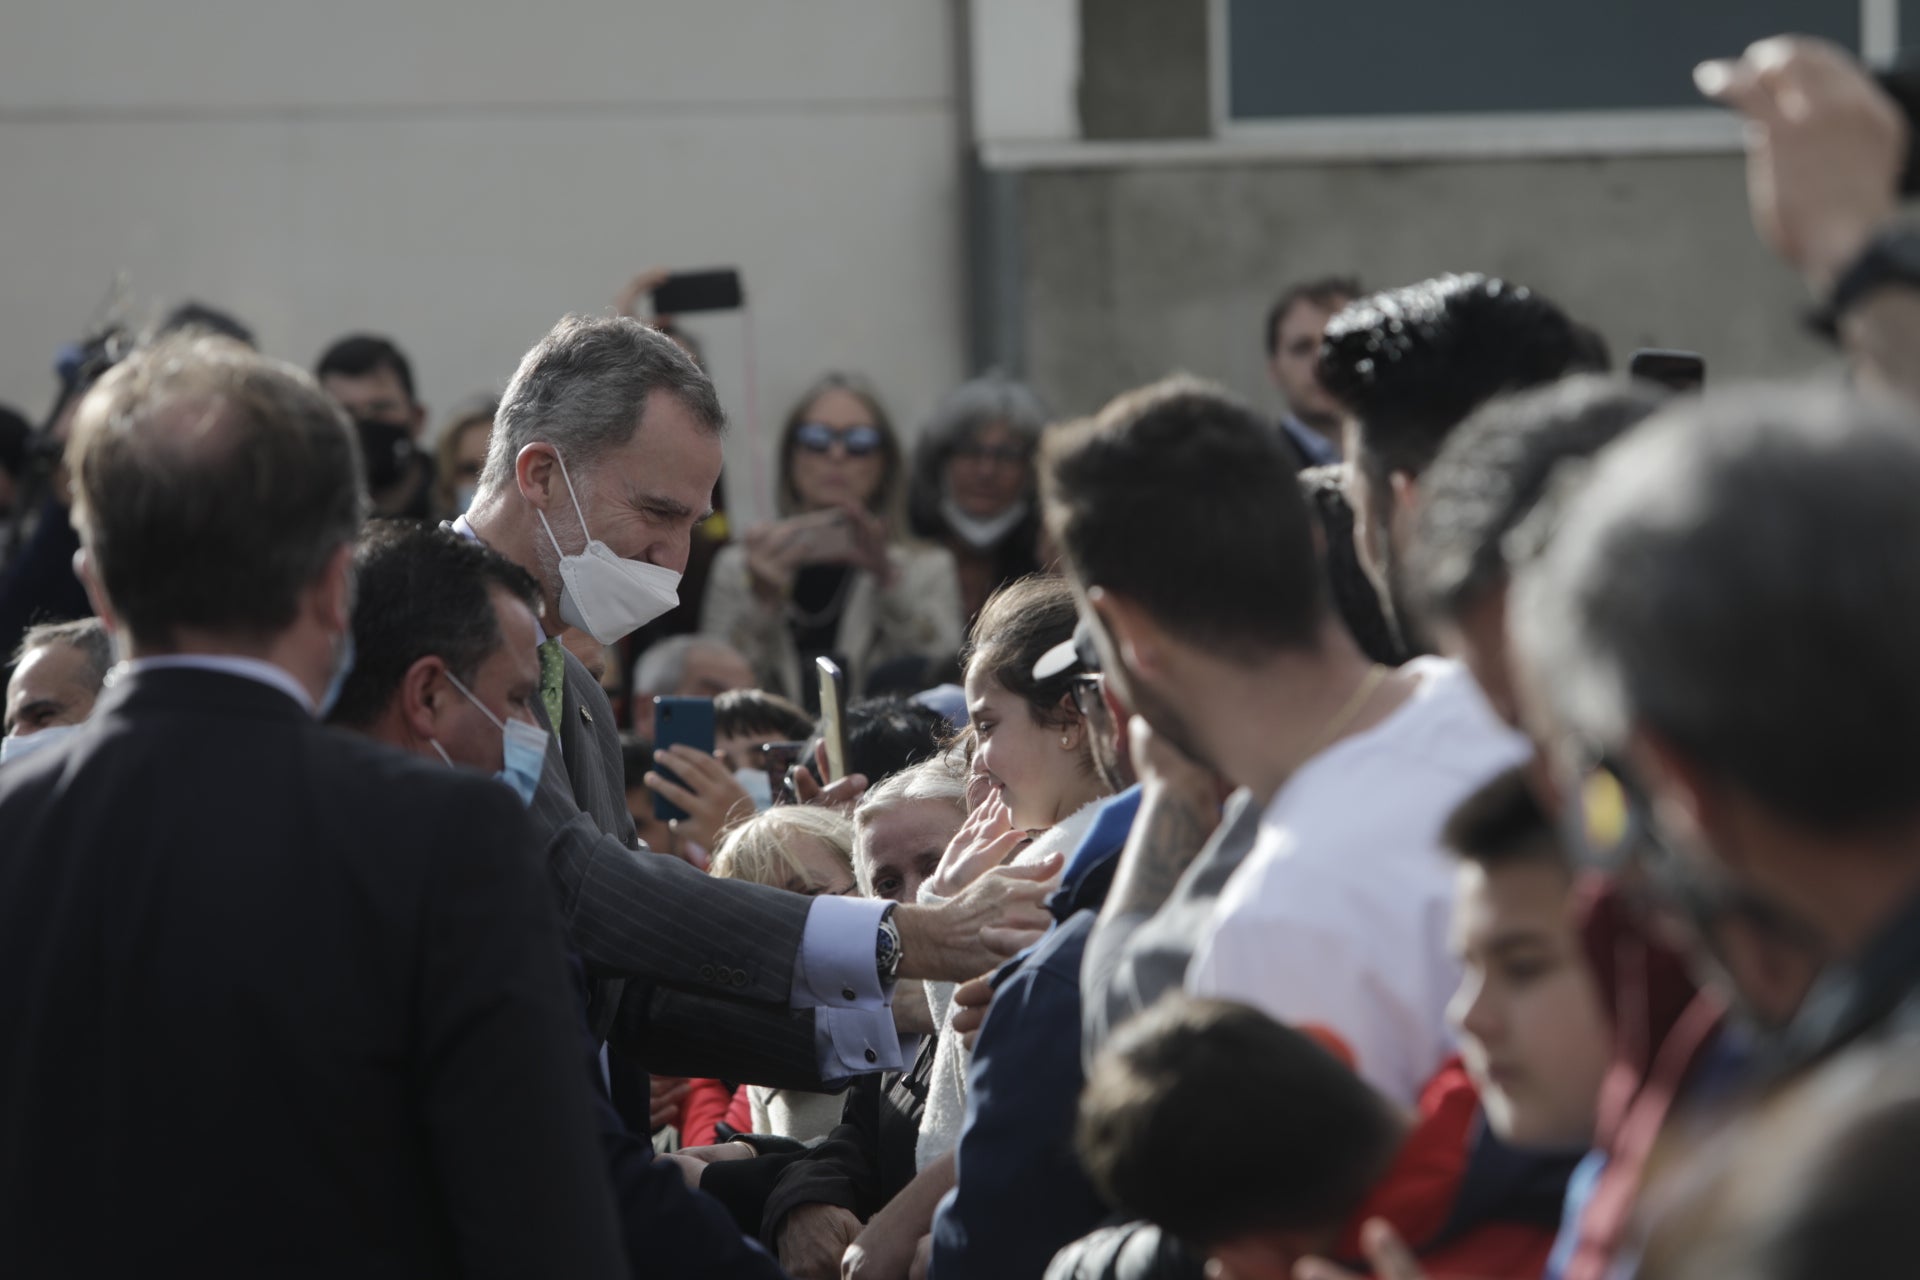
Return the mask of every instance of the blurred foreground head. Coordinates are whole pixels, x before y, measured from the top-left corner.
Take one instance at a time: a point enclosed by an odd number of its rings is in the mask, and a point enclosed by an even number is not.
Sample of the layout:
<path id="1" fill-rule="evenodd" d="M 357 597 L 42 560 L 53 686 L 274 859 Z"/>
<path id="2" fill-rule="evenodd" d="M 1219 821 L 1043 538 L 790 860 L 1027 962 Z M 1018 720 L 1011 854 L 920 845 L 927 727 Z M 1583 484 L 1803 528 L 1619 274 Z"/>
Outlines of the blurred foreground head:
<path id="1" fill-rule="evenodd" d="M 1664 895 L 1686 913 L 1741 995 L 1790 1015 L 1743 973 L 1744 942 L 1724 936 L 1727 924 L 1820 954 L 1854 957 L 1920 894 L 1920 670 L 1912 659 L 1920 640 L 1920 503 L 1920 427 L 1905 410 L 1835 392 L 1770 389 L 1685 403 L 1659 414 L 1601 456 L 1590 479 L 1567 503 L 1543 555 L 1518 571 L 1510 604 L 1522 714 L 1553 753 L 1565 796 L 1581 818 L 1591 852 L 1638 851 Z"/>

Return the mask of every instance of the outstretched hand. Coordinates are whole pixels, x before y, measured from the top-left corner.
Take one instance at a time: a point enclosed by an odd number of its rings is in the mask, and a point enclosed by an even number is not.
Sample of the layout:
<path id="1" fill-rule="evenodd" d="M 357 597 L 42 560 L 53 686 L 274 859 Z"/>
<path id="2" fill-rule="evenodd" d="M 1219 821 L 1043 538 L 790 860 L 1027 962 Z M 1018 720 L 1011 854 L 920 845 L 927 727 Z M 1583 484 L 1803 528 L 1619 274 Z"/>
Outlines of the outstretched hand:
<path id="1" fill-rule="evenodd" d="M 973 883 L 988 870 L 1006 864 L 1030 839 L 1026 832 L 1014 826 L 1011 813 L 999 791 L 983 778 L 976 778 L 969 783 L 969 799 L 979 797 L 968 818 L 950 842 L 935 871 L 925 884 L 926 891 L 943 899 L 952 897 Z"/>
<path id="2" fill-rule="evenodd" d="M 974 1050 L 980 1029 L 992 1001 L 993 993 L 991 975 L 982 975 L 960 985 L 954 992 L 950 1022 L 969 1054 Z"/>
<path id="3" fill-rule="evenodd" d="M 656 267 L 638 273 L 623 288 L 614 302 L 619 315 L 632 318 L 639 318 L 638 310 L 641 299 L 649 295 L 670 277 L 672 273 L 669 269 Z"/>
<path id="4" fill-rule="evenodd" d="M 685 811 L 689 816 L 672 821 L 671 830 L 680 841 L 690 841 L 710 853 L 726 830 L 755 813 L 754 801 L 717 753 L 706 753 L 685 745 L 672 745 L 658 751 L 655 759 L 671 768 L 680 781 L 676 782 L 652 770 L 642 779 L 649 790 Z"/>
<path id="5" fill-rule="evenodd" d="M 960 983 L 992 970 L 1003 960 L 1037 941 L 1052 922 L 1044 904 L 1065 863 L 1062 856 L 1056 852 L 1030 865 L 993 867 L 957 896 L 936 907 L 904 906 L 894 916 L 902 932 L 902 976 Z"/>
<path id="6" fill-rule="evenodd" d="M 1816 293 L 1823 294 L 1897 208 L 1897 188 L 1908 150 L 1908 128 L 1901 110 L 1850 54 L 1831 42 L 1803 37 L 1778 37 L 1754 43 L 1739 59 L 1706 62 L 1695 70 L 1695 83 L 1706 97 L 1739 111 L 1748 124 L 1748 181 L 1753 218 L 1764 241 L 1803 275 Z"/>
<path id="7" fill-rule="evenodd" d="M 826 750 L 823 744 L 816 748 L 814 766 L 797 765 L 791 770 L 790 776 L 796 800 L 800 803 L 849 812 L 867 788 L 868 780 L 864 774 L 851 773 L 837 781 L 823 786 L 820 779 L 828 773 Z"/>

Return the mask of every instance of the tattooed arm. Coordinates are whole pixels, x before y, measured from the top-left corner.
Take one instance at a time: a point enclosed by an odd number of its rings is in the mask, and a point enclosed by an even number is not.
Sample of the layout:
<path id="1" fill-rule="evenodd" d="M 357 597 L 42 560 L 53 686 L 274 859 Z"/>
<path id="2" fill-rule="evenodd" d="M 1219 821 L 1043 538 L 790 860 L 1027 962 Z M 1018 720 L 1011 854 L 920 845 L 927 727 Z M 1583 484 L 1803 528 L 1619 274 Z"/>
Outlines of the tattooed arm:
<path id="1" fill-rule="evenodd" d="M 1220 842 L 1208 843 L 1221 823 L 1219 778 L 1184 756 L 1135 717 L 1131 725 L 1133 757 L 1142 784 L 1142 801 L 1082 964 L 1083 1051 L 1089 1062 L 1113 1029 L 1182 983 L 1186 967 L 1225 876 L 1218 863 L 1227 855 L 1235 861 L 1245 848 L 1219 853 Z"/>

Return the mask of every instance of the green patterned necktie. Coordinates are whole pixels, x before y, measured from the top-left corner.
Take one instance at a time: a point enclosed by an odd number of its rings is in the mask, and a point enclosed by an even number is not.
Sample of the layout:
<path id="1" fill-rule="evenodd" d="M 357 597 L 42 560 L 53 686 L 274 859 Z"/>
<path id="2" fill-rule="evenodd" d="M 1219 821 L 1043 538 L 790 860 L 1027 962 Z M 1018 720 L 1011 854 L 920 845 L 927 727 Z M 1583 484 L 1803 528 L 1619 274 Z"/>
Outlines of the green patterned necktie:
<path id="1" fill-rule="evenodd" d="M 539 645 L 541 696 L 551 730 L 558 733 L 560 726 L 564 694 L 565 664 L 562 644 L 558 638 L 550 638 Z"/>

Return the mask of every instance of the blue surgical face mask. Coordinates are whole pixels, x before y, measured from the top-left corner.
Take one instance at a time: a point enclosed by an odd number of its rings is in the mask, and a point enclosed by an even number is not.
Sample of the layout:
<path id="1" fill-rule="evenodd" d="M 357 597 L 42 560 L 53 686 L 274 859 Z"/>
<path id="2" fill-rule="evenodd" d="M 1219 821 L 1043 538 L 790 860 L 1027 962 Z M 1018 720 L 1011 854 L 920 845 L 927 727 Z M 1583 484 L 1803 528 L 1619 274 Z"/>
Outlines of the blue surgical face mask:
<path id="1" fill-rule="evenodd" d="M 318 705 L 317 714 L 319 719 L 323 721 L 329 717 L 339 700 L 347 680 L 353 670 L 356 658 L 353 634 L 349 628 L 343 635 L 343 640 L 333 676 Z"/>
<path id="2" fill-rule="evenodd" d="M 741 769 L 736 771 L 734 776 L 752 800 L 757 812 L 763 812 L 773 807 L 773 797 L 769 779 L 765 769 Z"/>
<path id="3" fill-rule="evenodd" d="M 473 484 L 461 484 L 455 487 L 455 505 L 459 514 L 464 514 L 470 510 L 473 501 L 477 495 L 477 486 Z"/>
<path id="4" fill-rule="evenodd" d="M 79 730 L 80 725 L 61 725 L 43 729 L 31 734 L 11 736 L 0 738 L 0 764 L 16 761 L 32 754 L 54 746 Z"/>
<path id="5" fill-rule="evenodd" d="M 514 790 L 524 804 L 530 805 L 538 787 L 543 770 L 549 738 L 548 732 L 523 720 L 515 719 L 502 722 L 457 678 L 447 671 L 447 680 L 503 733 L 503 768 L 494 776 Z M 449 765 L 453 762 L 439 743 L 432 743 Z"/>

